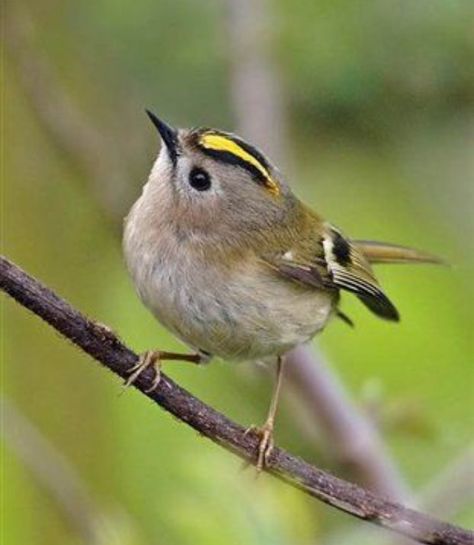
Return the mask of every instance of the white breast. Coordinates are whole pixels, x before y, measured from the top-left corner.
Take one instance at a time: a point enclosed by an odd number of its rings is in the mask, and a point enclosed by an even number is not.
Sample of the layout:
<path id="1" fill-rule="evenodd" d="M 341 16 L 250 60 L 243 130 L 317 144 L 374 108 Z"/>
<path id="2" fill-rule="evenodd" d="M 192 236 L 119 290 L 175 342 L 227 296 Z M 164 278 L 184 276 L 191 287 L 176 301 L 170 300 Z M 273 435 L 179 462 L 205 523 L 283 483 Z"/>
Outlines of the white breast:
<path id="1" fill-rule="evenodd" d="M 161 191 L 159 187 L 155 189 L 147 184 L 141 197 L 133 207 L 126 222 L 123 245 L 126 261 L 140 298 L 162 324 L 191 347 L 228 359 L 256 359 L 283 353 L 294 346 L 308 340 L 324 327 L 332 312 L 335 302 L 333 294 L 304 287 L 278 276 L 255 259 L 230 268 L 210 260 L 200 245 L 198 252 L 190 239 L 180 240 L 165 216 L 160 216 L 160 211 L 150 207 L 152 203 L 161 203 L 162 209 L 167 209 L 165 193 L 150 198 L 149 191 Z"/>
<path id="2" fill-rule="evenodd" d="M 254 265 L 229 268 L 209 264 L 205 254 L 194 252 L 164 227 L 161 233 L 147 236 L 131 215 L 125 232 L 124 247 L 127 263 L 138 292 L 143 301 L 161 323 L 191 347 L 228 359 L 257 359 L 283 353 L 294 346 L 308 340 L 324 327 L 333 310 L 334 300 L 332 295 L 310 288 L 305 288 L 276 276 L 272 271 L 264 269 L 256 260 Z"/>

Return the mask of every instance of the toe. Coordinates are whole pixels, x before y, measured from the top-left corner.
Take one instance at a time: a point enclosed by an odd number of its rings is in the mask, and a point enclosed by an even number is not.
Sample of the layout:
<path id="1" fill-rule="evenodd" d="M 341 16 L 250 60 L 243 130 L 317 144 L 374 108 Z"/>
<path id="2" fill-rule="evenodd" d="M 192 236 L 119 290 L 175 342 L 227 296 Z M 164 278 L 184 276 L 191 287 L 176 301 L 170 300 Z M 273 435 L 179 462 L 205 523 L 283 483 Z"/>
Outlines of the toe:
<path id="1" fill-rule="evenodd" d="M 149 393 L 155 390 L 158 386 L 161 380 L 161 370 L 159 365 L 155 363 L 154 371 L 155 369 L 155 376 L 152 382 L 152 384 L 149 388 L 145 390 L 145 393 Z"/>
<path id="2" fill-rule="evenodd" d="M 262 437 L 258 449 L 257 471 L 260 472 L 263 470 L 268 463 L 270 455 L 273 449 L 273 442 L 272 429 L 263 429 Z"/>
<path id="3" fill-rule="evenodd" d="M 134 383 L 142 372 L 150 366 L 154 366 L 156 370 L 159 361 L 160 353 L 155 351 L 147 351 L 140 355 L 139 359 L 137 361 L 129 370 L 130 375 L 125 382 L 125 387 L 127 387 Z M 158 381 L 155 386 L 156 376 L 151 387 L 154 388 L 158 385 L 159 379 L 159 373 L 157 373 Z"/>

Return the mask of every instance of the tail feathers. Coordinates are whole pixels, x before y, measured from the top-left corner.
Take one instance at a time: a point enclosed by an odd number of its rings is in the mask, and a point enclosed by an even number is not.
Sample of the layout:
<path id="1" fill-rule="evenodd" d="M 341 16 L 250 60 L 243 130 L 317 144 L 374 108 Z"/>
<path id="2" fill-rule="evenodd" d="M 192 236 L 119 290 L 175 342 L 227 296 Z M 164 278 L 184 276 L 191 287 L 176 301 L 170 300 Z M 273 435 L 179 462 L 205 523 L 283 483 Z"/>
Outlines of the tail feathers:
<path id="1" fill-rule="evenodd" d="M 352 242 L 364 255 L 370 263 L 374 264 L 383 263 L 426 263 L 447 265 L 444 260 L 434 255 L 410 248 L 393 244 L 373 241 L 357 240 Z"/>

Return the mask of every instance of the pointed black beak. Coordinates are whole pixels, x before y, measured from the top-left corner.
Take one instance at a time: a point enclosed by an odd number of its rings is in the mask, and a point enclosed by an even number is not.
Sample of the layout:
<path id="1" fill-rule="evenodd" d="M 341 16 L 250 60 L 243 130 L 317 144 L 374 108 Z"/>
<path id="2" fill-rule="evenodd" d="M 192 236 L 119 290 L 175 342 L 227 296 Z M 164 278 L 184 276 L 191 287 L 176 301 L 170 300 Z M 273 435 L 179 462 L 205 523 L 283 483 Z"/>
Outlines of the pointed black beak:
<path id="1" fill-rule="evenodd" d="M 168 151 L 171 160 L 175 165 L 178 154 L 178 135 L 177 130 L 173 128 L 158 118 L 154 113 L 147 109 L 146 112 L 155 127 L 158 131 Z"/>

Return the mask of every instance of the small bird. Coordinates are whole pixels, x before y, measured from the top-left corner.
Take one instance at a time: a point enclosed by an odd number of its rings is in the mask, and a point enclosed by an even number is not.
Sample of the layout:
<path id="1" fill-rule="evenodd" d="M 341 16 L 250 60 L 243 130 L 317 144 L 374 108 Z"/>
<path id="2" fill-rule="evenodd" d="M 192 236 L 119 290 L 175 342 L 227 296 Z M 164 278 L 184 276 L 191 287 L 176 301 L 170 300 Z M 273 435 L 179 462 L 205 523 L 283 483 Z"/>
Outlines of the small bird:
<path id="1" fill-rule="evenodd" d="M 378 242 L 351 240 L 339 229 L 326 221 L 297 198 L 278 170 L 261 151 L 234 134 L 209 128 L 175 129 L 147 111 L 162 140 L 162 146 L 141 195 L 132 208 L 125 222 L 123 246 L 126 263 L 140 298 L 162 325 L 192 349 L 192 354 L 179 354 L 154 350 L 145 352 L 131 371 L 127 384 L 131 384 L 146 367 L 153 366 L 156 372 L 151 389 L 157 388 L 160 377 L 160 368 L 162 360 L 180 360 L 201 364 L 216 356 L 230 361 L 248 360 L 272 361 L 276 363 L 277 378 L 267 419 L 262 427 L 248 430 L 260 437 L 256 468 L 263 469 L 273 446 L 273 428 L 282 378 L 284 355 L 295 346 L 310 340 L 325 327 L 332 315 L 352 323 L 338 308 L 341 291 L 351 292 L 373 313 L 386 320 L 399 321 L 398 311 L 382 290 L 371 268 L 371 263 L 440 262 L 436 257 L 410 248 Z"/>

